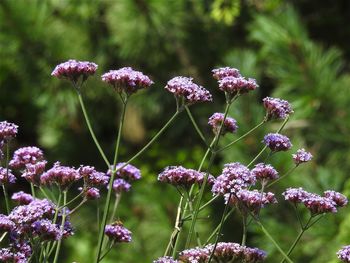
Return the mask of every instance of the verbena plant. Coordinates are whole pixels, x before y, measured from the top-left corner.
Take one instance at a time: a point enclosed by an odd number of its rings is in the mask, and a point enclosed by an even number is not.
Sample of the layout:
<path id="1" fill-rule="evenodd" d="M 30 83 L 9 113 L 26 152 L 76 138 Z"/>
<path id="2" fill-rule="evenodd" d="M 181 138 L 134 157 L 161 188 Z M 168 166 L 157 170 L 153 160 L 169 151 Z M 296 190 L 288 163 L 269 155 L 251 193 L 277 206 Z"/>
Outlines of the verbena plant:
<path id="1" fill-rule="evenodd" d="M 284 251 L 264 226 L 260 217 L 261 209 L 268 205 L 278 203 L 275 195 L 267 190 L 290 174 L 302 164 L 312 160 L 312 154 L 300 148 L 292 157 L 293 167 L 281 176 L 268 162 L 276 153 L 290 150 L 292 145 L 288 137 L 280 134 L 293 111 L 290 103 L 282 99 L 266 97 L 262 102 L 267 114 L 259 124 L 224 147 L 220 147 L 220 139 L 227 133 L 235 133 L 238 128 L 236 120 L 228 116 L 229 109 L 239 97 L 259 87 L 255 80 L 243 77 L 237 69 L 225 67 L 213 70 L 213 77 L 217 79 L 219 88 L 225 96 L 226 102 L 223 113 L 213 113 L 208 122 L 213 132 L 211 140 L 207 139 L 191 114 L 190 107 L 198 102 L 210 102 L 212 97 L 209 91 L 193 82 L 193 79 L 185 77 L 173 77 L 164 88 L 174 95 L 176 103 L 174 114 L 151 140 L 131 158 L 122 162 L 118 159 L 127 103 L 138 90 L 150 87 L 153 83 L 149 77 L 128 67 L 110 71 L 102 75 L 102 80 L 113 87 L 123 105 L 116 139 L 114 156 L 108 158 L 96 137 L 83 101 L 83 87 L 89 76 L 95 74 L 97 67 L 95 63 L 70 60 L 57 66 L 51 74 L 57 78 L 69 80 L 76 92 L 91 136 L 106 166 L 106 172 L 100 172 L 90 166 L 81 166 L 77 168 L 64 166 L 57 162 L 48 170 L 42 150 L 36 147 L 24 147 L 16 150 L 11 159 L 8 145 L 17 134 L 18 126 L 3 120 L 0 124 L 0 153 L 3 165 L 0 169 L 0 179 L 5 201 L 5 211 L 0 217 L 0 241 L 3 248 L 0 251 L 0 262 L 58 262 L 63 240 L 73 235 L 73 228 L 69 217 L 92 200 L 100 198 L 100 191 L 107 189 L 102 219 L 100 221 L 94 262 L 101 262 L 113 248 L 118 249 L 118 244 L 132 242 L 132 234 L 121 221 L 116 221 L 116 213 L 123 193 L 130 190 L 132 181 L 141 179 L 141 171 L 130 163 L 145 152 L 182 112 L 188 115 L 194 127 L 207 149 L 197 169 L 191 169 L 180 166 L 168 166 L 159 174 L 158 179 L 161 183 L 167 183 L 176 187 L 180 197 L 173 231 L 169 236 L 169 243 L 164 245 L 164 255 L 155 255 L 155 263 L 187 262 L 191 263 L 224 262 L 262 262 L 268 259 L 266 251 L 246 246 L 247 230 L 251 224 L 256 224 L 281 254 L 281 262 L 293 262 L 291 254 L 305 232 L 313 226 L 328 213 L 334 213 L 348 202 L 346 197 L 338 192 L 327 190 L 322 195 L 308 192 L 301 188 L 288 188 L 283 193 L 284 199 L 290 202 L 295 211 L 301 229 L 288 251 Z M 282 121 L 278 130 L 265 136 L 263 141 L 264 146 L 248 165 L 237 162 L 225 164 L 221 174 L 216 177 L 210 174 L 213 163 L 218 155 L 272 119 Z M 200 212 L 218 198 L 226 204 L 219 224 L 207 238 L 196 227 Z M 238 213 L 242 219 L 242 238 L 240 243 L 220 242 L 223 227 L 231 213 Z M 31 194 L 20 192 L 14 193 L 10 199 L 7 192 L 7 186 L 16 182 L 15 173 L 28 181 L 31 188 Z M 345 247 L 338 252 L 338 257 L 345 262 L 350 262 L 350 247 Z M 305 223 L 300 215 L 300 209 L 308 209 L 309 217 Z M 205 191 L 211 191 L 213 196 L 210 200 L 204 200 Z M 68 201 L 68 191 L 75 193 L 77 188 L 80 192 Z M 259 161 L 267 150 L 268 153 L 263 162 Z M 186 242 L 182 244 L 180 236 L 185 237 Z"/>

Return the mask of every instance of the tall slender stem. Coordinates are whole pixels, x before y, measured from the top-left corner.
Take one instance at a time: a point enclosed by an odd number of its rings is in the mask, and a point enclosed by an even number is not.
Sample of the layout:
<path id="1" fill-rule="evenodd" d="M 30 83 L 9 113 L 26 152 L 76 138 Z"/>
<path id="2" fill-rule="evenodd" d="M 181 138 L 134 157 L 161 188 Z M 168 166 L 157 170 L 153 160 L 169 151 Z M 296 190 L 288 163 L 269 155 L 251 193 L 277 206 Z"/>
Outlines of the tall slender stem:
<path id="1" fill-rule="evenodd" d="M 30 183 L 31 191 L 33 197 L 35 198 L 36 197 L 34 185 L 33 183 Z"/>
<path id="2" fill-rule="evenodd" d="M 119 152 L 119 148 L 121 139 L 121 137 L 123 126 L 124 121 L 125 117 L 127 102 L 127 98 L 123 103 L 122 112 L 119 124 L 119 128 L 117 137 L 116 144 L 115 152 L 113 162 L 113 168 L 114 170 L 117 162 Z"/>
<path id="3" fill-rule="evenodd" d="M 111 197 L 113 189 L 113 183 L 115 178 L 116 172 L 116 167 L 118 156 L 121 137 L 124 122 L 126 109 L 127 102 L 127 98 L 123 103 L 122 113 L 120 119 L 118 130 L 118 134 L 117 136 L 115 152 L 113 161 L 113 165 L 111 169 L 111 177 L 109 182 L 107 195 L 106 202 L 104 207 L 104 211 L 100 228 L 99 236 L 98 241 L 98 249 L 96 258 L 96 262 L 99 262 L 104 239 L 104 232 L 107 221 L 111 199 Z"/>
<path id="4" fill-rule="evenodd" d="M 187 105 L 185 105 L 185 109 L 195 129 L 202 140 L 206 145 L 207 146 L 208 146 L 207 142 L 203 134 L 197 124 L 194 118 L 193 117 L 191 112 Z"/>
<path id="5" fill-rule="evenodd" d="M 63 190 L 63 206 L 64 206 L 62 210 L 63 210 L 62 216 L 61 229 L 62 233 L 64 229 L 64 227 L 66 217 L 66 213 L 67 207 L 66 209 L 65 205 L 67 202 L 67 190 Z M 58 242 L 56 249 L 56 251 L 53 263 L 57 263 L 62 241 L 62 239 L 61 238 Z"/>
<path id="6" fill-rule="evenodd" d="M 228 211 L 229 206 L 229 202 L 231 198 L 231 194 L 230 192 L 227 203 L 225 206 L 225 208 L 219 225 L 219 229 L 217 233 L 217 237 L 213 248 L 209 258 L 208 261 L 208 263 L 210 263 L 214 255 L 215 250 L 220 237 L 220 235 L 222 231 L 226 215 Z"/>
<path id="7" fill-rule="evenodd" d="M 275 180 L 269 184 L 268 183 L 267 188 L 271 187 L 273 185 L 283 179 L 288 175 L 294 171 L 297 167 L 298 166 L 295 166 L 293 167 L 286 172 L 286 173 Z"/>
<path id="8" fill-rule="evenodd" d="M 109 207 L 111 199 L 112 188 L 115 175 L 117 171 L 114 166 L 113 169 L 109 184 L 108 189 L 107 197 L 105 205 L 102 219 L 99 231 L 98 248 L 96 257 L 95 262 L 98 263 L 100 260 L 102 244 L 103 244 L 104 232 L 105 227 L 107 220 Z M 122 166 L 117 169 L 121 169 L 130 163 L 144 152 L 148 147 L 152 145 L 166 129 L 172 122 L 180 112 L 176 111 L 175 113 L 169 120 L 159 131 L 142 149 L 131 158 Z"/>
<path id="9" fill-rule="evenodd" d="M 223 147 L 218 150 L 217 149 L 217 153 L 218 153 L 225 150 L 233 145 L 244 138 L 257 129 L 265 123 L 266 123 L 266 122 L 265 118 L 263 121 L 247 132 L 238 138 L 227 145 Z"/>
<path id="10" fill-rule="evenodd" d="M 81 95 L 79 91 L 78 93 L 78 96 L 81 108 L 83 112 L 84 117 L 90 133 L 93 140 L 101 156 L 106 164 L 108 168 L 110 168 L 110 164 L 107 158 L 98 141 L 92 128 L 87 112 Z"/>
<path id="11" fill-rule="evenodd" d="M 113 222 L 113 221 L 115 217 L 118 205 L 121 199 L 122 194 L 121 193 L 117 193 L 119 194 L 116 194 L 115 200 L 111 216 L 109 222 Z"/>
<path id="12" fill-rule="evenodd" d="M 242 215 L 242 219 L 243 231 L 241 245 L 244 246 L 245 246 L 246 242 L 247 234 L 247 219 L 246 215 Z"/>
<path id="13" fill-rule="evenodd" d="M 179 238 L 182 232 L 182 225 L 178 227 L 175 225 L 174 229 L 171 236 L 167 249 L 167 251 L 170 244 L 174 244 L 173 249 L 172 256 L 175 257 L 179 243 Z M 182 215 L 184 210 L 186 210 L 188 203 L 186 202 L 185 206 L 182 206 L 183 197 L 182 199 L 181 197 L 177 210 L 177 218 L 179 218 L 181 214 L 182 217 Z M 206 160 L 211 150 L 209 146 L 203 157 L 197 170 L 197 171 L 201 171 Z M 193 184 L 190 190 L 189 195 L 190 196 L 191 196 L 194 189 L 194 185 Z M 181 222 L 188 218 L 190 218 L 194 215 L 191 214 L 182 219 Z"/>
<path id="14" fill-rule="evenodd" d="M 211 234 L 206 241 L 204 245 L 208 245 L 208 244 L 210 241 L 215 235 L 219 230 L 221 226 L 221 224 L 218 224 L 218 225 Z M 231 209 L 226 215 L 224 219 L 224 223 L 228 218 L 229 216 L 233 213 L 234 209 Z"/>
<path id="15" fill-rule="evenodd" d="M 219 130 L 210 146 L 209 147 L 213 149 L 214 149 L 210 158 L 206 174 L 203 180 L 203 182 L 201 186 L 199 195 L 197 200 L 192 219 L 187 239 L 186 244 L 186 248 L 189 247 L 194 230 L 194 229 L 198 215 L 200 206 L 203 196 L 207 181 L 209 175 L 209 171 L 213 162 L 215 158 L 216 154 L 215 150 L 218 144 L 223 126 L 229 110 L 231 103 L 226 103 L 226 109 L 225 107 L 224 117 L 219 129 Z"/>
<path id="16" fill-rule="evenodd" d="M 9 199 L 8 195 L 7 190 L 4 184 L 2 184 L 2 187 L 5 200 L 7 214 L 11 213 L 10 212 Z"/>
<path id="17" fill-rule="evenodd" d="M 5 200 L 7 214 L 11 213 L 10 212 L 10 209 L 8 193 L 6 187 L 4 183 L 3 182 L 2 187 Z M 6 145 L 6 179 L 5 181 L 9 179 L 9 142 L 7 142 Z"/>
<path id="18" fill-rule="evenodd" d="M 253 217 L 256 222 L 260 227 L 263 232 L 270 240 L 283 256 L 284 256 L 285 260 L 289 262 L 289 263 L 293 263 L 293 262 L 288 256 L 281 248 L 278 244 L 273 238 L 270 234 L 262 224 L 260 221 Z"/>
<path id="19" fill-rule="evenodd" d="M 302 227 L 300 232 L 294 241 L 292 245 L 289 249 L 287 253 L 287 256 L 289 256 L 292 252 L 300 240 L 304 233 L 309 227 L 311 225 L 309 225 L 313 217 L 312 215 L 307 222 L 305 226 Z M 285 262 L 285 259 L 282 259 L 281 263 Z"/>
<path id="20" fill-rule="evenodd" d="M 121 169 L 126 166 L 126 165 L 130 163 L 138 157 L 154 143 L 158 138 L 168 127 L 174 120 L 178 115 L 180 112 L 181 111 L 176 111 L 174 114 L 168 121 L 148 143 L 138 152 L 131 158 L 121 167 L 118 169 Z"/>

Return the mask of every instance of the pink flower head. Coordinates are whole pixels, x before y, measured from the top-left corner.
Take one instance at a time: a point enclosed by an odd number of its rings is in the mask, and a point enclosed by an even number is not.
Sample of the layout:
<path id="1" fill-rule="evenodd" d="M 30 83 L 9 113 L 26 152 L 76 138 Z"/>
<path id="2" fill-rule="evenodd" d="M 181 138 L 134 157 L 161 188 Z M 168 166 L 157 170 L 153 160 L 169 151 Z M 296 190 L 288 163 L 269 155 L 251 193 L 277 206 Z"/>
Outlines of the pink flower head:
<path id="1" fill-rule="evenodd" d="M 18 169 L 24 169 L 25 168 L 27 164 L 35 164 L 40 161 L 44 159 L 43 151 L 37 147 L 32 146 L 34 147 L 23 147 L 16 150 L 12 159 L 9 163 L 10 167 Z"/>
<path id="2" fill-rule="evenodd" d="M 247 93 L 256 89 L 258 86 L 255 79 L 249 78 L 247 79 L 243 77 L 237 77 L 229 76 L 223 78 L 219 80 L 219 89 L 231 95 L 232 96 L 234 96 L 238 94 L 242 94 Z"/>
<path id="3" fill-rule="evenodd" d="M 58 162 L 56 162 L 53 167 L 42 175 L 40 179 L 42 184 L 47 185 L 56 184 L 64 188 L 68 187 L 69 186 L 74 182 L 75 182 L 81 178 L 81 176 L 78 171 L 74 168 L 65 166 L 63 166 Z"/>
<path id="4" fill-rule="evenodd" d="M 94 75 L 97 69 L 98 65 L 92 62 L 85 61 L 81 61 L 73 60 L 71 59 L 56 66 L 51 75 L 56 77 L 58 78 L 67 79 L 75 83 L 77 83 L 80 77 L 82 77 L 82 81 L 85 81 L 89 76 Z"/>
<path id="5" fill-rule="evenodd" d="M 222 123 L 224 119 L 224 114 L 222 113 L 214 113 L 209 119 L 208 123 L 212 128 L 213 131 L 216 135 L 219 131 L 222 124 L 221 134 L 225 134 L 226 132 L 235 133 L 238 128 L 236 120 L 230 117 L 226 117 L 223 126 Z"/>
<path id="6" fill-rule="evenodd" d="M 105 234 L 114 242 L 118 243 L 127 242 L 131 242 L 132 238 L 131 236 L 131 232 L 126 228 L 119 222 L 109 225 L 106 225 L 105 230 Z"/>
<path id="7" fill-rule="evenodd" d="M 238 69 L 234 68 L 227 67 L 223 67 L 221 68 L 213 69 L 212 71 L 214 79 L 220 80 L 226 77 L 233 77 L 237 78 L 242 77 Z"/>
<path id="8" fill-rule="evenodd" d="M 256 179 L 261 181 L 266 180 L 273 180 L 279 178 L 278 173 L 271 165 L 262 163 L 260 163 L 254 166 L 256 167 L 252 169 L 251 172 L 256 178 Z"/>
<path id="9" fill-rule="evenodd" d="M 192 78 L 178 76 L 173 78 L 167 82 L 167 84 L 165 88 L 167 90 L 171 93 L 176 97 L 184 100 L 185 104 L 193 104 L 199 102 L 203 102 L 212 101 L 212 97 L 209 91 L 193 82 Z"/>
<path id="10" fill-rule="evenodd" d="M 154 83 L 149 77 L 145 75 L 141 72 L 135 70 L 130 67 L 124 67 L 117 70 L 112 70 L 102 75 L 102 81 L 103 81 L 111 85 L 115 88 L 117 92 L 125 92 L 130 95 L 141 89 L 147 88 Z"/>
<path id="11" fill-rule="evenodd" d="M 4 121 L 0 122 L 0 141 L 5 141 L 5 142 L 15 137 L 16 137 L 18 130 L 18 126 L 13 123 L 7 122 L 8 121 Z"/>
<path id="12" fill-rule="evenodd" d="M 310 161 L 313 157 L 311 153 L 304 150 L 306 149 L 303 148 L 298 150 L 296 154 L 292 154 L 293 160 L 296 165 L 300 165 L 301 163 L 305 163 Z"/>
<path id="13" fill-rule="evenodd" d="M 292 107 L 288 101 L 277 98 L 275 98 L 267 97 L 263 99 L 263 104 L 267 112 L 267 120 L 274 119 L 284 119 L 292 113 L 293 113 Z"/>

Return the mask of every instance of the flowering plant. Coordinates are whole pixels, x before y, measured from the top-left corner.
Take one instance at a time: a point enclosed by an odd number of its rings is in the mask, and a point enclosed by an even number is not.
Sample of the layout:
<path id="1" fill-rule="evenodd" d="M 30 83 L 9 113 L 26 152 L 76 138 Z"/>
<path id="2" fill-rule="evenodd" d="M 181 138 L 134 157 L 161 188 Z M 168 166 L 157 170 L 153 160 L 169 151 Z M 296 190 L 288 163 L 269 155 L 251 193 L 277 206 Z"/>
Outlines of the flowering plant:
<path id="1" fill-rule="evenodd" d="M 175 96 L 176 109 L 173 115 L 152 139 L 138 152 L 128 160 L 121 162 L 119 158 L 119 149 L 127 105 L 132 95 L 141 89 L 148 89 L 154 83 L 147 75 L 128 67 L 110 71 L 102 75 L 102 80 L 115 90 L 123 105 L 116 140 L 115 152 L 112 159 L 108 158 L 94 133 L 83 99 L 83 87 L 88 78 L 96 73 L 97 67 L 96 63 L 70 60 L 57 66 L 52 73 L 54 77 L 69 80 L 76 91 L 87 126 L 98 151 L 106 166 L 104 172 L 98 171 L 92 166 L 69 167 L 57 162 L 49 168 L 42 150 L 34 146 L 17 149 L 10 158 L 10 142 L 17 135 L 18 125 L 4 121 L 0 122 L 0 155 L 3 167 L 0 167 L 0 182 L 4 194 L 6 209 L 0 216 L 0 241 L 5 247 L 0 250 L 0 262 L 58 262 L 62 243 L 74 233 L 74 227 L 70 220 L 72 214 L 79 213 L 79 209 L 93 200 L 101 198 L 102 193 L 106 195 L 102 218 L 100 223 L 94 262 L 101 262 L 112 249 L 123 243 L 132 242 L 132 232 L 120 221 L 116 221 L 116 214 L 123 192 L 127 192 L 131 189 L 133 181 L 141 179 L 141 170 L 132 165 L 133 161 L 145 152 L 164 132 L 183 111 L 188 115 L 194 127 L 207 149 L 197 169 L 174 166 L 166 167 L 158 176 L 159 183 L 167 183 L 175 187 L 180 195 L 174 229 L 170 235 L 168 244 L 164 245 L 164 255 L 153 261 L 157 263 L 175 262 L 190 263 L 231 262 L 244 262 L 251 263 L 264 261 L 269 257 L 265 251 L 247 246 L 247 231 L 251 223 L 255 223 L 281 254 L 281 262 L 292 262 L 292 253 L 304 233 L 313 226 L 327 214 L 337 212 L 339 208 L 346 206 L 349 200 L 342 194 L 328 189 L 321 195 L 309 192 L 301 188 L 288 188 L 282 194 L 295 210 L 301 231 L 288 251 L 284 251 L 265 227 L 260 216 L 263 208 L 278 203 L 279 198 L 271 191 L 271 187 L 290 174 L 302 164 L 311 161 L 312 155 L 304 149 L 300 149 L 291 156 L 292 168 L 282 175 L 268 162 L 273 155 L 292 149 L 292 144 L 288 137 L 280 134 L 293 111 L 289 102 L 281 99 L 268 97 L 262 100 L 267 114 L 258 125 L 225 146 L 220 147 L 220 139 L 228 133 L 235 133 L 238 128 L 237 121 L 227 115 L 235 100 L 258 87 L 254 79 L 243 77 L 237 69 L 227 67 L 213 70 L 213 76 L 218 82 L 218 87 L 224 93 L 226 100 L 224 113 L 215 113 L 209 118 L 208 123 L 214 133 L 209 143 L 192 115 L 190 108 L 196 103 L 212 101 L 212 96 L 208 90 L 195 83 L 192 78 L 179 76 L 170 79 L 164 88 Z M 218 154 L 228 149 L 266 123 L 273 120 L 282 120 L 282 124 L 276 132 L 267 134 L 262 141 L 264 145 L 259 153 L 247 165 L 237 162 L 225 163 L 221 175 L 211 175 L 211 169 Z M 205 240 L 196 226 L 201 211 L 216 199 L 221 199 L 225 206 L 220 223 Z M 234 211 L 242 217 L 242 238 L 240 242 L 220 242 L 223 227 L 229 217 Z M 8 184 L 14 184 L 18 176 L 22 177 L 30 184 L 31 193 L 18 192 L 13 194 L 10 201 L 7 190 Z M 345 262 L 350 262 L 350 247 L 345 245 L 338 253 L 338 258 Z M 305 223 L 300 216 L 301 209 L 309 210 L 309 218 Z M 78 189 L 79 193 L 68 201 L 68 192 Z M 212 198 L 204 202 L 206 190 L 212 192 Z M 186 235 L 186 243 L 181 245 L 180 235 Z M 267 156 L 261 163 L 260 159 L 266 150 Z"/>

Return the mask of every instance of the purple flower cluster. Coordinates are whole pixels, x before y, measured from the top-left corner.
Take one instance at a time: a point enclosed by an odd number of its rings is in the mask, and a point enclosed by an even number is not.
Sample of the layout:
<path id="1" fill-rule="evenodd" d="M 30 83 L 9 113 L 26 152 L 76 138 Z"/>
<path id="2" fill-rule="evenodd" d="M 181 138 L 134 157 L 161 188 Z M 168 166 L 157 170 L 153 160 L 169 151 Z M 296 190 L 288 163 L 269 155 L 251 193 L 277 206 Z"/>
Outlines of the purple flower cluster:
<path id="1" fill-rule="evenodd" d="M 286 151 L 290 149 L 292 146 L 292 145 L 288 137 L 285 136 L 278 133 L 268 133 L 264 138 L 263 143 L 274 152 L 282 151 Z"/>
<path id="2" fill-rule="evenodd" d="M 18 126 L 13 123 L 7 122 L 8 121 L 3 121 L 1 122 L 0 123 L 0 141 L 2 142 L 6 142 L 11 139 L 15 137 L 16 137 L 18 130 Z"/>
<path id="3" fill-rule="evenodd" d="M 201 248 L 197 247 L 195 248 L 191 248 L 183 251 L 179 253 L 179 258 L 180 262 L 189 263 L 195 262 L 198 263 L 206 263 L 210 255 L 210 252 L 207 247 Z"/>
<path id="4" fill-rule="evenodd" d="M 118 163 L 116 166 L 115 171 L 116 169 L 116 178 L 120 178 L 128 181 L 132 181 L 139 180 L 141 177 L 141 171 L 137 168 L 134 166 L 130 164 L 125 165 L 125 163 Z"/>
<path id="5" fill-rule="evenodd" d="M 193 82 L 192 78 L 178 76 L 173 78 L 167 82 L 167 84 L 165 88 L 166 89 L 173 94 L 178 98 L 183 98 L 186 104 L 193 104 L 199 102 L 203 102 L 212 101 L 212 96 L 209 92 L 209 91 Z"/>
<path id="6" fill-rule="evenodd" d="M 113 185 L 112 187 L 116 194 L 117 193 L 128 192 L 131 188 L 131 184 L 129 184 L 126 180 L 122 179 L 119 178 L 119 179 L 114 180 Z"/>
<path id="7" fill-rule="evenodd" d="M 284 119 L 292 113 L 293 113 L 292 107 L 288 101 L 277 98 L 276 98 L 267 97 L 263 99 L 263 104 L 267 112 L 266 118 L 267 120 L 276 119 Z"/>
<path id="8" fill-rule="evenodd" d="M 14 193 L 11 198 L 14 201 L 20 205 L 27 205 L 31 203 L 34 199 L 32 195 L 22 192 L 24 191 L 20 191 L 15 193 Z"/>
<path id="9" fill-rule="evenodd" d="M 154 263 L 177 263 L 179 262 L 171 257 L 165 256 L 166 257 L 162 257 L 157 259 L 152 262 Z"/>
<path id="10" fill-rule="evenodd" d="M 21 230 L 26 230 L 31 224 L 38 220 L 48 218 L 46 219 L 51 219 L 55 212 L 55 205 L 50 201 L 46 199 L 40 200 L 35 200 L 27 205 L 23 205 L 15 207 L 11 212 L 8 217 L 15 223 L 17 228 L 19 232 L 24 232 Z"/>
<path id="11" fill-rule="evenodd" d="M 240 163 L 236 162 L 237 163 L 233 163 L 225 164 L 222 174 L 218 176 L 214 182 L 212 189 L 213 194 L 217 194 L 224 195 L 228 193 L 235 193 L 243 188 L 247 188 L 251 185 L 255 184 L 256 180 L 255 176 L 250 172 L 248 168 Z"/>
<path id="12" fill-rule="evenodd" d="M 77 170 L 71 167 L 63 166 L 58 162 L 56 162 L 53 167 L 44 173 L 41 177 L 41 183 L 44 185 L 51 185 L 55 183 L 56 184 L 61 187 L 65 188 L 69 186 L 74 182 L 75 182 L 81 178 L 81 176 Z"/>
<path id="13" fill-rule="evenodd" d="M 150 86 L 154 83 L 149 77 L 145 75 L 141 72 L 135 70 L 130 67 L 124 67 L 117 70 L 112 70 L 102 75 L 102 81 L 103 81 L 111 85 L 115 88 L 118 93 L 123 91 L 129 94 L 135 93 L 137 91 L 144 88 L 148 88 Z"/>
<path id="14" fill-rule="evenodd" d="M 302 163 L 309 162 L 313 157 L 311 153 L 304 150 L 306 149 L 303 148 L 298 150 L 297 150 L 296 154 L 292 154 L 292 157 L 294 162 L 297 166 L 301 164 Z"/>
<path id="15" fill-rule="evenodd" d="M 257 190 L 252 190 L 252 191 L 244 189 L 241 190 L 233 194 L 226 194 L 225 196 L 226 202 L 228 202 L 238 207 L 240 211 L 244 212 L 248 209 L 252 212 L 256 214 L 260 211 L 261 208 L 268 204 L 277 203 L 277 201 L 273 193 L 269 192 L 265 193 L 264 192 L 262 193 Z M 230 200 L 227 199 L 231 196 Z"/>
<path id="16" fill-rule="evenodd" d="M 122 163 L 118 163 L 115 168 L 115 179 L 112 186 L 115 193 L 128 192 L 131 188 L 131 184 L 129 184 L 133 181 L 138 180 L 141 178 L 141 173 L 140 169 L 139 169 L 134 166 L 130 164 Z M 107 175 L 111 177 L 112 171 L 112 170 L 108 170 Z"/>
<path id="17" fill-rule="evenodd" d="M 337 212 L 337 208 L 346 206 L 348 202 L 347 198 L 343 195 L 337 192 L 333 191 L 325 191 L 323 196 L 314 193 L 310 193 L 306 191 L 301 188 L 289 188 L 284 192 L 282 193 L 286 200 L 291 202 L 295 204 L 295 205 L 301 203 L 310 211 L 312 215 L 316 215 L 324 213 L 333 213 Z"/>
<path id="18" fill-rule="evenodd" d="M 84 179 L 84 186 L 86 187 L 80 187 L 79 190 L 83 191 L 84 196 L 89 200 L 94 200 L 99 198 L 100 196 L 100 191 L 98 187 L 101 187 L 107 185 L 109 181 L 109 177 L 105 173 L 96 171 L 96 169 L 92 166 L 80 166 L 77 170 L 77 171 L 80 175 L 80 177 Z"/>
<path id="19" fill-rule="evenodd" d="M 15 228 L 15 223 L 11 220 L 7 216 L 0 214 L 0 233 L 7 232 L 9 232 Z"/>
<path id="20" fill-rule="evenodd" d="M 100 197 L 100 190 L 98 188 L 92 187 L 87 187 L 84 191 L 84 195 L 86 199 L 91 200 L 99 199 Z"/>
<path id="21" fill-rule="evenodd" d="M 342 261 L 348 263 L 350 262 L 350 245 L 346 245 L 348 246 L 343 246 L 342 249 L 340 249 L 337 253 L 338 258 Z"/>
<path id="22" fill-rule="evenodd" d="M 260 164 L 256 164 L 254 168 L 251 171 L 252 175 L 255 176 L 256 179 L 263 182 L 265 181 L 265 182 L 269 180 L 274 180 L 278 178 L 278 172 L 270 165 L 269 164 L 259 163 Z"/>
<path id="23" fill-rule="evenodd" d="M 225 134 L 226 132 L 235 133 L 238 128 L 236 120 L 230 117 L 226 117 L 224 121 L 224 114 L 222 113 L 214 113 L 209 119 L 208 124 L 211 126 L 214 133 L 214 134 L 218 134 L 220 130 L 221 124 L 222 126 L 221 134 Z"/>
<path id="24" fill-rule="evenodd" d="M 29 245 L 24 245 L 19 248 L 20 249 L 14 248 L 1 248 L 0 251 L 0 262 L 13 263 L 11 262 L 18 263 L 26 263 L 29 261 L 27 260 L 31 255 L 31 249 Z"/>
<path id="25" fill-rule="evenodd" d="M 89 76 L 94 74 L 96 72 L 98 65 L 92 62 L 85 61 L 69 60 L 67 61 L 62 63 L 56 66 L 51 75 L 56 77 L 59 78 L 67 79 L 74 82 L 77 82 L 80 77 L 82 76 L 82 80 L 85 81 Z"/>
<path id="26" fill-rule="evenodd" d="M 255 90 L 258 86 L 255 79 L 249 78 L 247 79 L 242 76 L 238 70 L 233 68 L 225 67 L 226 68 L 221 68 L 215 69 L 211 72 L 213 72 L 213 77 L 218 80 L 219 85 L 219 89 L 233 96 L 240 94 L 246 93 L 252 90 Z"/>
<path id="27" fill-rule="evenodd" d="M 96 171 L 94 167 L 92 166 L 81 166 L 78 168 L 78 172 L 82 178 L 84 178 L 85 181 L 87 185 L 92 186 L 103 186 L 108 184 L 109 180 L 109 175 L 108 177 L 105 173 Z"/>
<path id="28" fill-rule="evenodd" d="M 11 170 L 6 168 L 0 167 L 0 184 L 2 185 L 7 184 L 11 184 L 15 183 L 16 179 L 17 178 L 13 175 Z"/>
<path id="29" fill-rule="evenodd" d="M 44 159 L 43 151 L 37 147 L 33 146 L 29 146 L 31 147 L 25 147 L 17 149 L 14 153 L 14 155 L 12 159 L 9 164 L 12 168 L 20 169 L 24 169 L 25 168 L 27 164 L 35 164 L 40 161 Z"/>
<path id="30" fill-rule="evenodd" d="M 26 169 L 23 171 L 22 176 L 24 178 L 29 182 L 34 183 L 32 184 L 39 185 L 40 183 L 40 176 L 44 173 L 47 162 L 48 161 L 42 160 L 44 161 L 38 161 L 37 163 L 33 164 L 29 163 L 25 165 Z"/>
<path id="31" fill-rule="evenodd" d="M 234 68 L 226 67 L 222 67 L 224 68 L 220 68 L 212 70 L 213 76 L 216 80 L 220 80 L 226 77 L 234 77 L 236 78 L 241 77 L 240 71 L 238 69 Z"/>
<path id="32" fill-rule="evenodd" d="M 197 183 L 197 184 L 201 184 L 203 181 L 206 174 L 202 172 L 199 172 L 193 169 L 188 169 L 181 166 L 170 166 L 165 168 L 163 172 L 161 172 L 158 176 L 158 180 L 161 182 L 167 183 L 171 184 L 175 186 L 179 186 L 187 188 Z M 213 182 L 214 178 L 210 175 L 209 175 L 207 180 L 209 185 Z"/>
<path id="33" fill-rule="evenodd" d="M 216 246 L 213 255 L 213 262 L 237 262 L 254 263 L 263 262 L 266 258 L 266 252 L 257 248 L 252 248 L 240 245 L 240 244 L 228 242 L 219 242 Z M 206 263 L 208 260 L 214 248 L 214 244 L 210 244 L 203 248 L 194 248 L 182 251 L 179 255 L 179 261 L 186 263 Z"/>
<path id="34" fill-rule="evenodd" d="M 43 219 L 35 222 L 31 225 L 32 229 L 34 235 L 38 236 L 42 241 L 51 241 L 58 240 L 62 238 L 62 232 L 57 224 L 52 223 L 52 221 L 47 219 Z"/>
<path id="35" fill-rule="evenodd" d="M 62 217 L 60 214 L 57 219 L 57 224 L 53 223 L 54 216 L 56 209 L 55 205 L 46 199 L 41 200 L 35 199 L 28 204 L 15 207 L 8 216 L 0 215 L 0 232 L 9 232 L 9 247 L 0 250 L 0 262 L 11 262 L 26 262 L 33 252 L 29 244 L 26 240 L 37 238 L 42 242 L 61 240 L 68 228 L 63 232 L 59 228 Z M 24 197 L 24 192 L 20 193 L 17 193 L 18 198 L 13 199 L 29 199 L 28 196 Z M 67 217 L 67 220 L 65 226 L 70 224 Z"/>
<path id="36" fill-rule="evenodd" d="M 105 233 L 113 242 L 118 243 L 127 242 L 131 242 L 132 238 L 131 237 L 131 232 L 127 229 L 119 222 L 111 225 L 106 225 L 105 229 Z"/>

